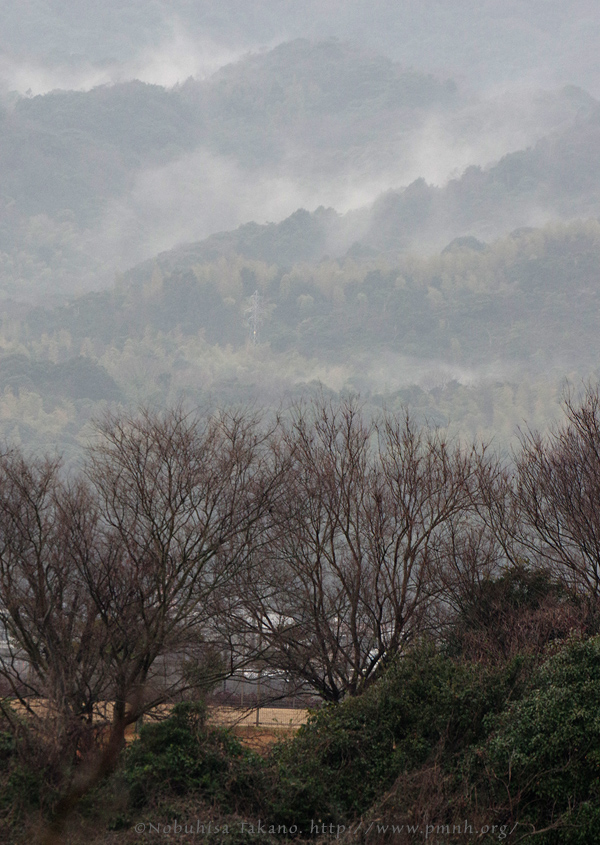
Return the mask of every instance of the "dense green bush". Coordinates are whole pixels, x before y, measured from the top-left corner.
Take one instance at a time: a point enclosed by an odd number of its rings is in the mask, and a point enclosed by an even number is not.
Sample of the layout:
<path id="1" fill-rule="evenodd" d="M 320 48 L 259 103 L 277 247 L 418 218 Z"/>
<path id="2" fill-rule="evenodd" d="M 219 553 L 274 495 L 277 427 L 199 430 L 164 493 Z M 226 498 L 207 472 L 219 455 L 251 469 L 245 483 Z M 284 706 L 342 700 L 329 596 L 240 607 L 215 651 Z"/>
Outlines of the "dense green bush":
<path id="1" fill-rule="evenodd" d="M 416 769 L 440 752 L 449 767 L 454 765 L 454 757 L 470 745 L 481 741 L 486 736 L 485 717 L 502 709 L 508 699 L 522 688 L 522 660 L 517 660 L 502 669 L 485 669 L 474 664 L 458 664 L 426 644 L 398 659 L 385 675 L 362 695 L 318 711 L 290 742 L 284 743 L 274 750 L 272 757 L 278 782 L 272 793 L 270 815 L 281 822 L 292 820 L 305 830 L 314 818 L 327 823 L 345 823 L 367 811 L 401 773 Z"/>
<path id="2" fill-rule="evenodd" d="M 306 834 L 313 824 L 349 825 L 362 818 L 395 823 L 432 821 L 443 826 L 468 819 L 476 826 L 492 823 L 533 836 L 543 845 L 585 845 L 597 839 L 600 828 L 600 636 L 586 640 L 571 640 L 540 665 L 538 659 L 519 657 L 507 663 L 488 666 L 454 659 L 425 643 L 403 655 L 360 696 L 317 710 L 293 739 L 280 743 L 265 760 L 242 746 L 231 732 L 207 725 L 205 706 L 193 703 L 177 705 L 168 719 L 142 727 L 139 739 L 125 751 L 119 772 L 86 799 L 82 811 L 86 816 L 99 814 L 110 829 L 130 828 L 148 809 L 166 819 L 206 806 L 235 833 L 241 820 L 268 819 L 270 824 L 294 825 Z M 0 733 L 0 835 L 8 841 L 21 820 L 46 808 L 51 773 L 25 764 L 16 739 L 8 733 Z"/>
<path id="3" fill-rule="evenodd" d="M 486 747 L 487 766 L 497 786 L 499 802 L 511 795 L 506 811 L 526 829 L 541 831 L 547 828 L 554 828 L 536 837 L 536 841 L 545 845 L 584 845 L 597 840 L 600 833 L 600 636 L 584 641 L 574 641 L 546 661 L 533 678 L 530 689 L 521 701 L 516 702 L 497 717 L 495 732 Z"/>
<path id="4" fill-rule="evenodd" d="M 67 770 L 59 761 L 53 760 L 47 744 L 34 734 L 23 731 L 16 732 L 13 725 L 6 723 L 0 726 L 0 842 L 12 842 L 15 835 L 22 834 L 29 824 L 40 815 L 50 815 L 58 797 L 58 783 Z"/>
<path id="5" fill-rule="evenodd" d="M 206 706 L 196 703 L 184 703 L 175 707 L 170 718 L 160 722 L 143 726 L 138 740 L 126 751 L 119 779 L 123 780 L 129 791 L 129 803 L 132 808 L 140 808 L 152 803 L 158 795 L 182 796 L 193 792 L 206 803 L 217 804 L 225 811 L 232 811 L 248 803 L 259 787 L 263 766 L 261 758 L 244 748 L 230 731 L 206 725 Z"/>

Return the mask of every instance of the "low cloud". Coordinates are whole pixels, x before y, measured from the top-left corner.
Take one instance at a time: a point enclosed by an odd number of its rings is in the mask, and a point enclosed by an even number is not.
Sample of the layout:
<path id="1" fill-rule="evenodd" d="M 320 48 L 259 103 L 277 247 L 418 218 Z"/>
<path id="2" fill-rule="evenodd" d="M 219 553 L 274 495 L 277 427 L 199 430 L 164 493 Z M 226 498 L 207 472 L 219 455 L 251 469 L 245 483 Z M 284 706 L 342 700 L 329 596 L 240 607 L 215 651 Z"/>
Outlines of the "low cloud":
<path id="1" fill-rule="evenodd" d="M 94 252 L 113 255 L 116 269 L 124 269 L 137 262 L 181 243 L 201 240 L 216 232 L 231 230 L 249 221 L 261 223 L 281 221 L 299 208 L 313 210 L 319 206 L 333 207 L 342 212 L 368 202 L 378 194 L 383 183 L 364 185 L 355 184 L 345 176 L 326 185 L 316 184 L 312 180 L 283 175 L 244 171 L 237 162 L 222 156 L 216 156 L 205 150 L 197 150 L 164 167 L 140 172 L 128 197 L 122 200 L 109 203 L 103 221 L 94 234 Z M 358 229 L 346 232 L 336 250 L 347 248 L 360 233 Z"/>
<path id="2" fill-rule="evenodd" d="M 135 79 L 169 88 L 191 77 L 202 79 L 208 77 L 222 66 L 236 61 L 248 52 L 251 46 L 226 47 L 209 38 L 192 37 L 178 18 L 174 17 L 165 26 L 166 34 L 157 46 L 144 46 L 126 61 L 108 61 L 97 64 L 79 57 L 71 61 L 46 61 L 33 58 L 15 58 L 5 54 L 0 56 L 0 87 L 6 91 L 31 96 L 44 94 L 57 89 L 86 91 L 98 86 L 117 83 Z"/>

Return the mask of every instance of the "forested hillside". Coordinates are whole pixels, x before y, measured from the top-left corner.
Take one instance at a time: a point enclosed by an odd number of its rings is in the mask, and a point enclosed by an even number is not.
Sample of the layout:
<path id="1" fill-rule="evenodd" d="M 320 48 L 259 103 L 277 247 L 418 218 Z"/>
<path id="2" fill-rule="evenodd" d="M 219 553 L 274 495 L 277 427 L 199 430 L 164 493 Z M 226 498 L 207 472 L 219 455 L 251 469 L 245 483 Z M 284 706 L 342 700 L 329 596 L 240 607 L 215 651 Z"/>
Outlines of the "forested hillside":
<path id="1" fill-rule="evenodd" d="M 207 186 L 212 192 L 234 189 L 217 184 L 219 172 L 226 179 L 305 180 L 311 193 L 316 179 L 337 174 L 347 174 L 362 155 L 367 163 L 366 175 L 392 133 L 408 135 L 430 110 L 454 103 L 455 85 L 404 69 L 385 58 L 337 43 L 314 45 L 301 40 L 246 59 L 204 81 L 191 80 L 171 90 L 134 81 L 84 92 L 58 91 L 0 106 L 0 145 L 2 290 L 22 298 L 106 285 L 123 261 L 131 263 L 136 255 L 155 253 L 150 243 L 152 233 L 181 240 L 174 227 L 193 232 L 178 214 L 174 225 L 165 221 L 172 203 L 189 201 L 190 188 L 200 209 Z M 235 200 L 224 198 L 223 223 L 242 222 L 238 214 L 251 215 L 251 209 L 235 209 Z M 207 220 L 200 220 L 197 233 L 206 233 Z M 119 229 L 126 222 L 129 228 L 126 241 Z M 217 167 L 217 179 L 204 173 Z M 319 161 L 316 173 L 306 164 Z M 203 207 L 202 218 L 215 212 Z"/>
<path id="2" fill-rule="evenodd" d="M 597 328 L 600 318 L 600 223 L 590 221 L 521 230 L 489 244 L 468 238 L 452 241 L 438 256 L 354 257 L 296 260 L 315 245 L 314 228 L 337 217 L 324 209 L 312 216 L 303 211 L 276 227 L 247 226 L 242 230 L 255 253 L 271 260 L 213 248 L 219 239 L 167 253 L 126 273 L 112 290 L 86 295 L 57 308 L 5 308 L 1 334 L 0 384 L 4 430 L 28 443 L 59 435 L 72 442 L 89 416 L 100 411 L 99 401 L 174 402 L 183 395 L 192 403 L 257 400 L 272 403 L 318 380 L 334 391 L 356 391 L 376 403 L 398 406 L 404 403 L 440 424 L 508 439 L 525 417 L 542 426 L 555 413 L 566 376 L 576 383 L 597 371 L 600 349 Z M 251 303 L 257 292 L 257 344 L 252 341 Z"/>
<path id="3" fill-rule="evenodd" d="M 469 367 L 500 362 L 538 362 L 546 371 L 556 358 L 561 367 L 590 367 L 600 354 L 595 331 L 600 315 L 600 225 L 595 221 L 548 225 L 541 229 L 522 229 L 488 245 L 471 238 L 455 239 L 439 255 L 428 258 L 409 255 L 310 260 L 318 239 L 318 226 L 336 215 L 323 209 L 313 216 L 299 211 L 281 225 L 263 228 L 247 226 L 249 250 L 201 259 L 212 252 L 208 246 L 170 252 L 124 275 L 113 291 L 84 296 L 53 310 L 36 309 L 24 321 L 30 334 L 57 338 L 66 331 L 76 346 L 86 341 L 121 348 L 126 341 L 140 341 L 148 330 L 164 334 L 202 335 L 208 344 L 237 349 L 249 340 L 247 311 L 252 293 L 260 291 L 260 341 L 274 352 L 294 352 L 335 362 L 345 360 L 352 351 L 379 353 L 382 349 L 427 361 L 440 359 Z"/>

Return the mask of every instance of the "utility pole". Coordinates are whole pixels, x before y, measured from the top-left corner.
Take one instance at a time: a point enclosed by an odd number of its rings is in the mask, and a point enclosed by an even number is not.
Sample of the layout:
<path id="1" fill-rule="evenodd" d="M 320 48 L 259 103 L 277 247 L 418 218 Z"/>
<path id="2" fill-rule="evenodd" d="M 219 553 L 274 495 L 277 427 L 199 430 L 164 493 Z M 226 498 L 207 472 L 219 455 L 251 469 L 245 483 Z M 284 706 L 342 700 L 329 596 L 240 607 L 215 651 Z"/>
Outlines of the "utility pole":
<path id="1" fill-rule="evenodd" d="M 260 620 L 259 625 L 259 660 L 261 660 L 258 667 L 257 689 L 256 712 L 256 726 L 258 727 L 260 723 L 261 688 L 262 663 L 261 648 L 262 650 L 262 620 Z"/>

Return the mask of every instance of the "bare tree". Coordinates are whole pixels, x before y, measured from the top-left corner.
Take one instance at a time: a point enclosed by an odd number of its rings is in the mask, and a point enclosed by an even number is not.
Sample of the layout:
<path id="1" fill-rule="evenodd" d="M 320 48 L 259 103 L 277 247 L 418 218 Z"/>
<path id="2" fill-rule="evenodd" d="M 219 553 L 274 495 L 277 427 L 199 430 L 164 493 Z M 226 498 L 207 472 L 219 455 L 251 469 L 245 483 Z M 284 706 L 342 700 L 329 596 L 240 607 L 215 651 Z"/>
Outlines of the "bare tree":
<path id="1" fill-rule="evenodd" d="M 109 683 L 104 654 L 109 642 L 97 609 L 80 574 L 85 566 L 92 568 L 99 562 L 98 535 L 94 509 L 85 484 L 67 486 L 60 478 L 60 463 L 52 460 L 26 460 L 20 452 L 12 449 L 0 458 L 0 659 L 0 674 L 6 695 L 1 700 L 3 711 L 14 721 L 21 714 L 27 713 L 29 726 L 41 725 L 45 736 L 52 737 L 57 759 L 73 758 L 88 746 L 93 732 L 92 720 L 95 704 L 106 697 Z"/>
<path id="2" fill-rule="evenodd" d="M 469 507 L 458 509 L 445 520 L 443 529 L 437 537 L 434 570 L 434 578 L 439 590 L 438 599 L 432 606 L 436 616 L 437 634 L 444 637 L 447 628 L 453 629 L 457 617 L 462 617 L 474 608 L 487 584 L 500 576 L 509 568 L 522 566 L 524 553 L 521 543 L 523 527 L 517 500 L 514 495 L 512 471 L 498 454 L 493 453 L 487 445 L 483 444 L 469 451 L 469 471 L 464 478 L 470 501 Z"/>
<path id="3" fill-rule="evenodd" d="M 580 404 L 568 398 L 565 403 L 566 420 L 544 437 L 537 432 L 529 432 L 523 436 L 517 466 L 515 493 L 522 515 L 524 528 L 523 539 L 531 553 L 539 555 L 558 577 L 596 603 L 600 597 L 600 397 L 597 388 L 588 387 Z"/>
<path id="4" fill-rule="evenodd" d="M 477 523 L 477 517 L 473 504 L 473 493 L 480 458 L 473 447 L 464 448 L 458 443 L 449 443 L 442 432 L 416 426 L 407 415 L 400 419 L 387 415 L 382 426 L 384 438 L 381 450 L 381 461 L 385 471 L 391 515 L 387 532 L 394 551 L 395 581 L 403 583 L 403 608 L 398 607 L 399 614 L 407 620 L 414 616 L 417 629 L 431 631 L 442 605 L 448 602 L 451 579 L 447 577 L 450 570 L 465 583 L 465 578 L 473 578 L 473 568 L 483 568 L 485 564 L 482 554 L 485 544 Z M 467 553 L 470 557 L 469 565 L 465 566 Z"/>
<path id="5" fill-rule="evenodd" d="M 16 698 L 31 718 L 55 719 L 52 731 L 60 750 L 75 759 L 87 750 L 82 735 L 93 737 L 103 703 L 107 727 L 99 753 L 73 769 L 73 781 L 66 787 L 44 842 L 60 842 L 65 820 L 81 796 L 115 767 L 127 727 L 151 707 L 215 681 L 227 671 L 228 624 L 217 617 L 239 571 L 254 550 L 280 477 L 258 419 L 242 412 L 195 418 L 177 409 L 159 415 L 144 411 L 132 416 L 108 416 L 100 426 L 98 443 L 91 449 L 85 475 L 70 484 L 61 478 L 59 462 L 27 460 L 18 452 L 7 452 L 0 461 L 0 621 L 4 634 L 0 658 L 0 671 L 8 688 L 4 704 L 15 725 L 19 714 L 7 702 Z"/>
<path id="6" fill-rule="evenodd" d="M 550 642 L 566 637 L 572 631 L 586 629 L 586 615 L 573 592 L 557 582 L 547 557 L 540 552 L 540 539 L 523 511 L 515 465 L 508 462 L 483 445 L 473 455 L 473 471 L 469 484 L 472 507 L 455 515 L 447 522 L 442 537 L 436 571 L 441 590 L 439 601 L 433 605 L 440 613 L 438 634 L 455 650 L 471 659 L 498 662 L 520 653 L 542 654 Z"/>
<path id="7" fill-rule="evenodd" d="M 471 471 L 471 457 L 449 447 L 436 433 L 419 430 L 406 416 L 402 421 L 390 416 L 374 422 L 367 421 L 356 403 L 350 401 L 334 406 L 322 401 L 293 409 L 290 420 L 282 423 L 277 435 L 285 444 L 291 458 L 285 486 L 286 494 L 271 514 L 270 542 L 261 566 L 261 577 L 248 584 L 247 614 L 264 646 L 266 662 L 301 680 L 326 700 L 339 701 L 345 694 L 357 694 L 412 635 L 422 629 L 426 606 L 432 595 L 432 566 L 436 544 L 448 518 L 470 505 L 466 479 Z"/>
<path id="8" fill-rule="evenodd" d="M 84 571 L 85 578 L 110 638 L 111 675 L 114 681 L 115 720 L 134 721 L 147 708 L 198 682 L 215 681 L 230 669 L 232 654 L 225 655 L 227 625 L 217 616 L 223 607 L 223 596 L 232 590 L 237 573 L 248 560 L 263 526 L 263 519 L 278 483 L 258 421 L 245 413 L 225 413 L 206 419 L 193 418 L 179 409 L 160 415 L 145 412 L 131 417 L 108 417 L 101 428 L 102 440 L 93 450 L 87 474 L 96 489 L 108 544 L 119 551 Z"/>

